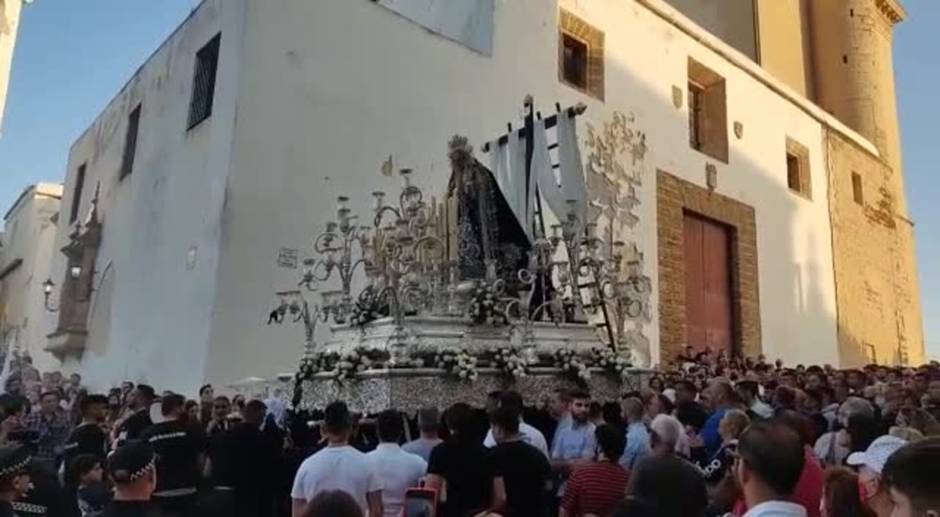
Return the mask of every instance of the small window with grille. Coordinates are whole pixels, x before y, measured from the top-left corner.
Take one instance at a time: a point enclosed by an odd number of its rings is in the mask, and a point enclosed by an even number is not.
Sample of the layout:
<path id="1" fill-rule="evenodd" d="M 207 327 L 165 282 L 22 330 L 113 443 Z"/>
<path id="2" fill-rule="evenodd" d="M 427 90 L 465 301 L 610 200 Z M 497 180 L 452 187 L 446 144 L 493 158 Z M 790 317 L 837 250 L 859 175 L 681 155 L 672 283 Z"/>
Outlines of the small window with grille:
<path id="1" fill-rule="evenodd" d="M 124 178 L 132 173 L 136 152 L 141 111 L 141 106 L 139 103 L 128 117 L 128 123 L 122 164 L 119 178 L 123 180 Z"/>
<path id="2" fill-rule="evenodd" d="M 604 53 L 605 37 L 603 32 L 564 9 L 560 10 L 559 29 L 558 64 L 559 81 L 599 100 L 604 100 L 605 78 L 605 70 Z"/>
<path id="3" fill-rule="evenodd" d="M 588 52 L 588 48 L 587 44 L 571 35 L 567 34 L 562 34 L 562 53 L 563 69 L 562 71 L 564 80 L 581 89 L 587 89 L 588 83 L 587 68 Z"/>
<path id="4" fill-rule="evenodd" d="M 729 152 L 727 117 L 726 83 L 724 78 L 698 61 L 688 58 L 688 71 L 687 86 L 690 148 L 728 164 Z"/>
<path id="5" fill-rule="evenodd" d="M 689 120 L 689 128 L 690 144 L 693 149 L 701 151 L 705 140 L 704 129 L 704 102 L 705 88 L 691 80 L 688 84 Z"/>
<path id="6" fill-rule="evenodd" d="M 218 34 L 196 53 L 196 58 L 193 85 L 187 128 L 191 129 L 211 116 L 212 112 L 220 45 L 221 34 Z"/>
<path id="7" fill-rule="evenodd" d="M 73 191 L 70 212 L 69 222 L 70 224 L 76 221 L 78 217 L 80 209 L 86 173 L 87 164 L 81 164 L 77 170 L 75 184 Z"/>

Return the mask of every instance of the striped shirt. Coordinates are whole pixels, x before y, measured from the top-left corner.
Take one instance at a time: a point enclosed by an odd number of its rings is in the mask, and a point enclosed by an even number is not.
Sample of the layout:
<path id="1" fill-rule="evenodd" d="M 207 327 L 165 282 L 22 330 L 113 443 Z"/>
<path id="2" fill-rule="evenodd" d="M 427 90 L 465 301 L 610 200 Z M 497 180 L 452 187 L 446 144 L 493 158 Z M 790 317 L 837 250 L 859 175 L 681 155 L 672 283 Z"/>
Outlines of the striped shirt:
<path id="1" fill-rule="evenodd" d="M 588 514 L 604 516 L 611 515 L 618 503 L 622 502 L 626 494 L 626 488 L 629 478 L 629 472 L 616 462 L 601 461 L 576 469 L 569 478 L 562 502 L 562 506 L 568 515 L 574 517 Z"/>

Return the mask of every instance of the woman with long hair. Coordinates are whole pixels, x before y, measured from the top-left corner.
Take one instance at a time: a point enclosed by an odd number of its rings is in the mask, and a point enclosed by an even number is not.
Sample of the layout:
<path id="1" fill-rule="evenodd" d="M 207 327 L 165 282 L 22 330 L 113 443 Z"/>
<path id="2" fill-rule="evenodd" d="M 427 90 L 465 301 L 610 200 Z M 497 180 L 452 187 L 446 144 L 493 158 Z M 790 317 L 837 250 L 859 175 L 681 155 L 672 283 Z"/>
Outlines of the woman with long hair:
<path id="1" fill-rule="evenodd" d="M 848 417 L 845 429 L 845 435 L 847 439 L 846 445 L 850 453 L 858 452 L 866 450 L 873 441 L 883 434 L 882 430 L 876 418 L 865 414 L 856 414 Z"/>
<path id="2" fill-rule="evenodd" d="M 862 501 L 860 493 L 859 478 L 852 470 L 842 467 L 834 467 L 826 471 L 824 481 L 823 496 L 820 509 L 822 517 L 876 517 L 876 513 L 865 505 Z"/>

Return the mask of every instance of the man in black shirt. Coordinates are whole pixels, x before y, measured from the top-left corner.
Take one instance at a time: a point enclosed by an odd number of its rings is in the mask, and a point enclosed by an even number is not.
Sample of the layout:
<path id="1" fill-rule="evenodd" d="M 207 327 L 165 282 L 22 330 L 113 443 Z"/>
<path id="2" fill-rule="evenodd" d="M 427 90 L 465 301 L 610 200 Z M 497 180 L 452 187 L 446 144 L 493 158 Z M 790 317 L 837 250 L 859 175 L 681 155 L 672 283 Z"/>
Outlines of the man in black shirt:
<path id="1" fill-rule="evenodd" d="M 483 459 L 488 453 L 488 449 L 483 446 L 476 432 L 477 426 L 473 410 L 467 404 L 457 403 L 450 407 L 444 414 L 445 424 L 450 434 L 447 440 L 432 449 L 428 467 L 427 487 L 443 493 L 445 485 L 447 499 L 441 503 L 442 517 L 473 515 L 488 507 L 491 484 L 491 477 L 486 470 Z"/>
<path id="2" fill-rule="evenodd" d="M 150 500 L 156 484 L 155 477 L 156 473 L 154 452 L 148 445 L 138 442 L 132 442 L 118 448 L 109 459 L 108 471 L 115 485 L 115 493 L 114 498 L 105 511 L 104 517 L 164 517 Z"/>
<path id="3" fill-rule="evenodd" d="M 84 398 L 79 405 L 82 416 L 82 422 L 72 430 L 64 446 L 64 457 L 66 469 L 70 468 L 72 459 L 81 454 L 87 454 L 92 455 L 104 461 L 106 457 L 107 447 L 107 436 L 101 426 L 105 422 L 108 403 L 107 397 L 99 394 L 92 394 Z"/>
<path id="4" fill-rule="evenodd" d="M 17 517 L 79 517 L 81 513 L 74 493 L 70 494 L 59 483 L 57 473 L 51 470 L 47 463 L 34 461 L 28 468 L 29 475 L 31 480 L 32 487 L 24 497 L 13 503 L 13 508 Z"/>
<path id="5" fill-rule="evenodd" d="M 194 503 L 200 479 L 204 438 L 199 430 L 183 421 L 185 399 L 180 395 L 172 394 L 162 398 L 161 409 L 165 421 L 147 428 L 141 435 L 142 440 L 148 442 L 156 454 L 157 486 L 153 494 L 153 501 L 166 512 L 175 515 L 186 515 Z"/>
<path id="6" fill-rule="evenodd" d="M 551 467 L 544 454 L 536 448 L 524 442 L 519 431 L 520 413 L 515 407 L 504 406 L 497 409 L 491 417 L 493 432 L 498 445 L 491 450 L 487 462 L 492 478 L 493 491 L 490 512 L 497 513 L 510 517 L 543 517 L 548 513 L 547 496 L 551 488 Z"/>
<path id="7" fill-rule="evenodd" d="M 227 431 L 217 433 L 209 439 L 209 455 L 211 476 L 216 492 L 228 490 L 232 492 L 237 503 L 237 510 L 233 512 L 212 514 L 230 517 L 267 517 L 271 515 L 277 479 L 272 474 L 280 469 L 283 444 L 283 434 L 277 426 L 264 423 L 267 407 L 259 400 L 251 400 L 245 406 L 243 413 L 244 422 L 237 424 Z M 215 507 L 226 498 L 216 494 L 208 498 L 209 507 Z M 210 511 L 204 511 L 199 514 L 210 515 Z"/>
<path id="8" fill-rule="evenodd" d="M 31 481 L 27 468 L 32 459 L 26 447 L 22 446 L 17 446 L 0 449 L 0 517 L 14 517 L 13 504 L 25 494 L 29 487 Z"/>
<path id="9" fill-rule="evenodd" d="M 155 398 L 155 391 L 151 386 L 143 384 L 139 384 L 130 395 L 130 402 L 129 406 L 134 413 L 129 417 L 119 426 L 116 436 L 118 442 L 123 443 L 124 441 L 135 440 L 139 438 L 142 432 L 153 424 L 150 418 L 150 407 Z"/>

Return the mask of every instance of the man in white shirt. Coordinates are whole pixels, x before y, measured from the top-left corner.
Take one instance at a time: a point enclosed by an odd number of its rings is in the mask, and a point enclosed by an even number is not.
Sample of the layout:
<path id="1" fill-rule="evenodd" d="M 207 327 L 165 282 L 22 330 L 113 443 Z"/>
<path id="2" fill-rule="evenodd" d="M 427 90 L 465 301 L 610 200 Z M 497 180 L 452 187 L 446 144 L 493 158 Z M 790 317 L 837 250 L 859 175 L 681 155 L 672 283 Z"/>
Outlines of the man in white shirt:
<path id="1" fill-rule="evenodd" d="M 519 432 L 521 441 L 533 446 L 543 453 L 548 458 L 550 457 L 546 440 L 543 434 L 537 429 L 521 420 L 523 405 L 521 395 L 514 391 L 504 391 L 492 396 L 490 402 L 494 403 L 489 412 L 491 415 L 498 407 L 508 407 L 515 410 L 520 416 Z M 484 446 L 488 448 L 494 448 L 497 444 L 491 427 L 484 440 Z"/>
<path id="2" fill-rule="evenodd" d="M 321 432 L 327 438 L 328 446 L 305 460 L 301 465 L 296 475 L 291 495 L 292 499 L 292 517 L 302 517 L 312 499 L 321 492 L 340 490 L 350 494 L 364 511 L 368 511 L 370 516 L 383 515 L 382 492 L 383 485 L 367 456 L 350 446 L 348 442 L 353 426 L 353 418 L 344 402 L 334 402 L 326 407 Z"/>
<path id="3" fill-rule="evenodd" d="M 417 487 L 427 470 L 427 464 L 420 456 L 405 451 L 398 445 L 403 433 L 402 415 L 396 410 L 386 410 L 379 415 L 377 421 L 377 432 L 380 442 L 376 450 L 366 454 L 371 463 L 372 468 L 383 484 L 382 499 L 385 517 L 399 517 L 402 513 L 407 489 Z"/>
<path id="4" fill-rule="evenodd" d="M 796 432 L 782 424 L 769 421 L 753 423 L 739 438 L 738 447 L 738 458 L 734 466 L 734 474 L 743 494 L 748 511 L 743 517 L 806 517 L 807 513 L 804 507 L 789 500 L 798 482 L 803 469 L 804 457 L 802 440 Z"/>

